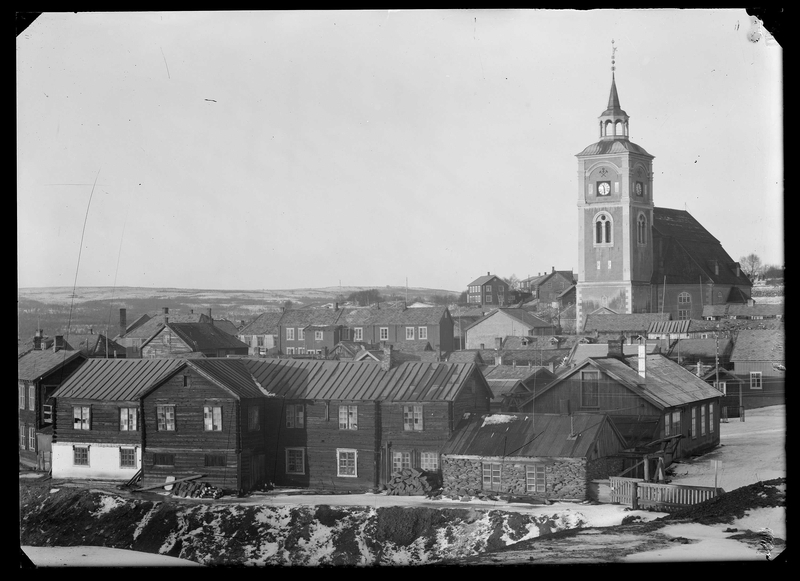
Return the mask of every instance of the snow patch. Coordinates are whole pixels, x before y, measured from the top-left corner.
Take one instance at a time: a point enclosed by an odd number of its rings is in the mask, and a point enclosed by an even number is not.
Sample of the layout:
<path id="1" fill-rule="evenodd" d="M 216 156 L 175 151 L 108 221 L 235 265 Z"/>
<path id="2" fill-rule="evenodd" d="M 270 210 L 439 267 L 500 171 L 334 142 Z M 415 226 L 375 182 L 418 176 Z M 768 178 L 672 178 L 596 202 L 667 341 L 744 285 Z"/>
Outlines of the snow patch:
<path id="1" fill-rule="evenodd" d="M 515 416 L 503 414 L 493 414 L 485 417 L 483 422 L 482 427 L 487 425 L 509 423 L 514 421 L 518 418 Z"/>
<path id="2" fill-rule="evenodd" d="M 100 501 L 100 506 L 91 514 L 94 518 L 106 514 L 119 507 L 126 505 L 128 503 L 121 498 L 107 495 L 102 495 Z"/>

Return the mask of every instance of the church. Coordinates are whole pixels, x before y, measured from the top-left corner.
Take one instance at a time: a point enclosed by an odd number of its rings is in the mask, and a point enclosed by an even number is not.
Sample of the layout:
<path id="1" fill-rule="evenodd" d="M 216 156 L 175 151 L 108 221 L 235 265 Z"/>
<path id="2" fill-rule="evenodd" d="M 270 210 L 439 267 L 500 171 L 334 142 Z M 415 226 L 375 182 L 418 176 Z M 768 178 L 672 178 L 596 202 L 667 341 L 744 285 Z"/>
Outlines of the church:
<path id="1" fill-rule="evenodd" d="M 576 323 L 581 330 L 588 314 L 605 312 L 620 314 L 645 313 L 669 313 L 672 319 L 702 319 L 703 306 L 733 303 L 743 304 L 750 300 L 752 283 L 714 237 L 689 212 L 655 206 L 652 165 L 654 156 L 630 140 L 629 117 L 620 105 L 612 59 L 612 79 L 608 103 L 598 122 L 599 140 L 577 154 L 578 166 L 579 255 L 576 294 Z"/>

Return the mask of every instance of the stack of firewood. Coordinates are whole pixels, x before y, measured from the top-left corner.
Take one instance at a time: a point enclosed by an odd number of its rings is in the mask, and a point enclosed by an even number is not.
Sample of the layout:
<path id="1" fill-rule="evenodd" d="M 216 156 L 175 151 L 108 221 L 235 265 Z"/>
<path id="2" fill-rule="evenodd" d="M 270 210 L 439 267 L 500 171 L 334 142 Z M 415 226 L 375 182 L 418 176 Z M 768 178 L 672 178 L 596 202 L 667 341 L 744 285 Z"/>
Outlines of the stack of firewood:
<path id="1" fill-rule="evenodd" d="M 172 492 L 173 496 L 192 498 L 211 498 L 215 499 L 220 498 L 223 494 L 222 490 L 206 483 L 190 481 L 183 481 L 174 485 Z"/>
<path id="2" fill-rule="evenodd" d="M 410 495 L 428 496 L 438 490 L 441 486 L 439 474 L 430 472 L 417 470 L 412 468 L 406 468 L 401 471 L 394 473 L 391 479 L 387 482 L 386 486 L 387 494 L 392 495 L 399 495 L 403 496 Z"/>

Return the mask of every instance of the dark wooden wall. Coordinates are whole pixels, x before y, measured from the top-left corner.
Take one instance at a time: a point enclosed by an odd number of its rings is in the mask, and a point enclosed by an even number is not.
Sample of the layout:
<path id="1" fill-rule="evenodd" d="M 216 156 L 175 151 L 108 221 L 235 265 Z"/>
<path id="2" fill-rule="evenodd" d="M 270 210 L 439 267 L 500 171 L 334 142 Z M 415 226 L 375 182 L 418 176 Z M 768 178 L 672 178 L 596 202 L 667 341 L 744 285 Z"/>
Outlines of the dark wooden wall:
<path id="1" fill-rule="evenodd" d="M 132 407 L 139 408 L 139 402 L 95 400 L 64 398 L 57 398 L 53 440 L 62 442 L 101 443 L 115 443 L 127 445 L 142 445 L 142 418 L 139 412 L 137 431 L 120 431 L 120 407 Z M 90 430 L 74 430 L 73 413 L 73 406 L 90 406 Z"/>

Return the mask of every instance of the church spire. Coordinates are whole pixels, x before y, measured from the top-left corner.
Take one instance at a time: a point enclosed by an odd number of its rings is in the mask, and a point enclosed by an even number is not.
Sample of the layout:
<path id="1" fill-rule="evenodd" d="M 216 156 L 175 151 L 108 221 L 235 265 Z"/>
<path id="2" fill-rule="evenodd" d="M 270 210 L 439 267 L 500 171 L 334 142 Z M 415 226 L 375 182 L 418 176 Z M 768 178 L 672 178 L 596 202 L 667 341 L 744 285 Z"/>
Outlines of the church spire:
<path id="1" fill-rule="evenodd" d="M 612 81 L 607 110 L 619 110 L 621 109 L 617 90 L 615 80 L 615 53 L 617 49 L 614 45 L 614 41 L 612 39 L 612 64 L 611 68 L 612 74 Z"/>
<path id="2" fill-rule="evenodd" d="M 612 39 L 612 64 L 611 68 L 612 74 L 612 80 L 608 103 L 605 111 L 600 115 L 600 136 L 602 140 L 623 139 L 628 139 L 629 133 L 629 118 L 625 111 L 621 109 L 615 78 L 615 54 L 617 49 L 614 45 L 614 41 Z"/>

